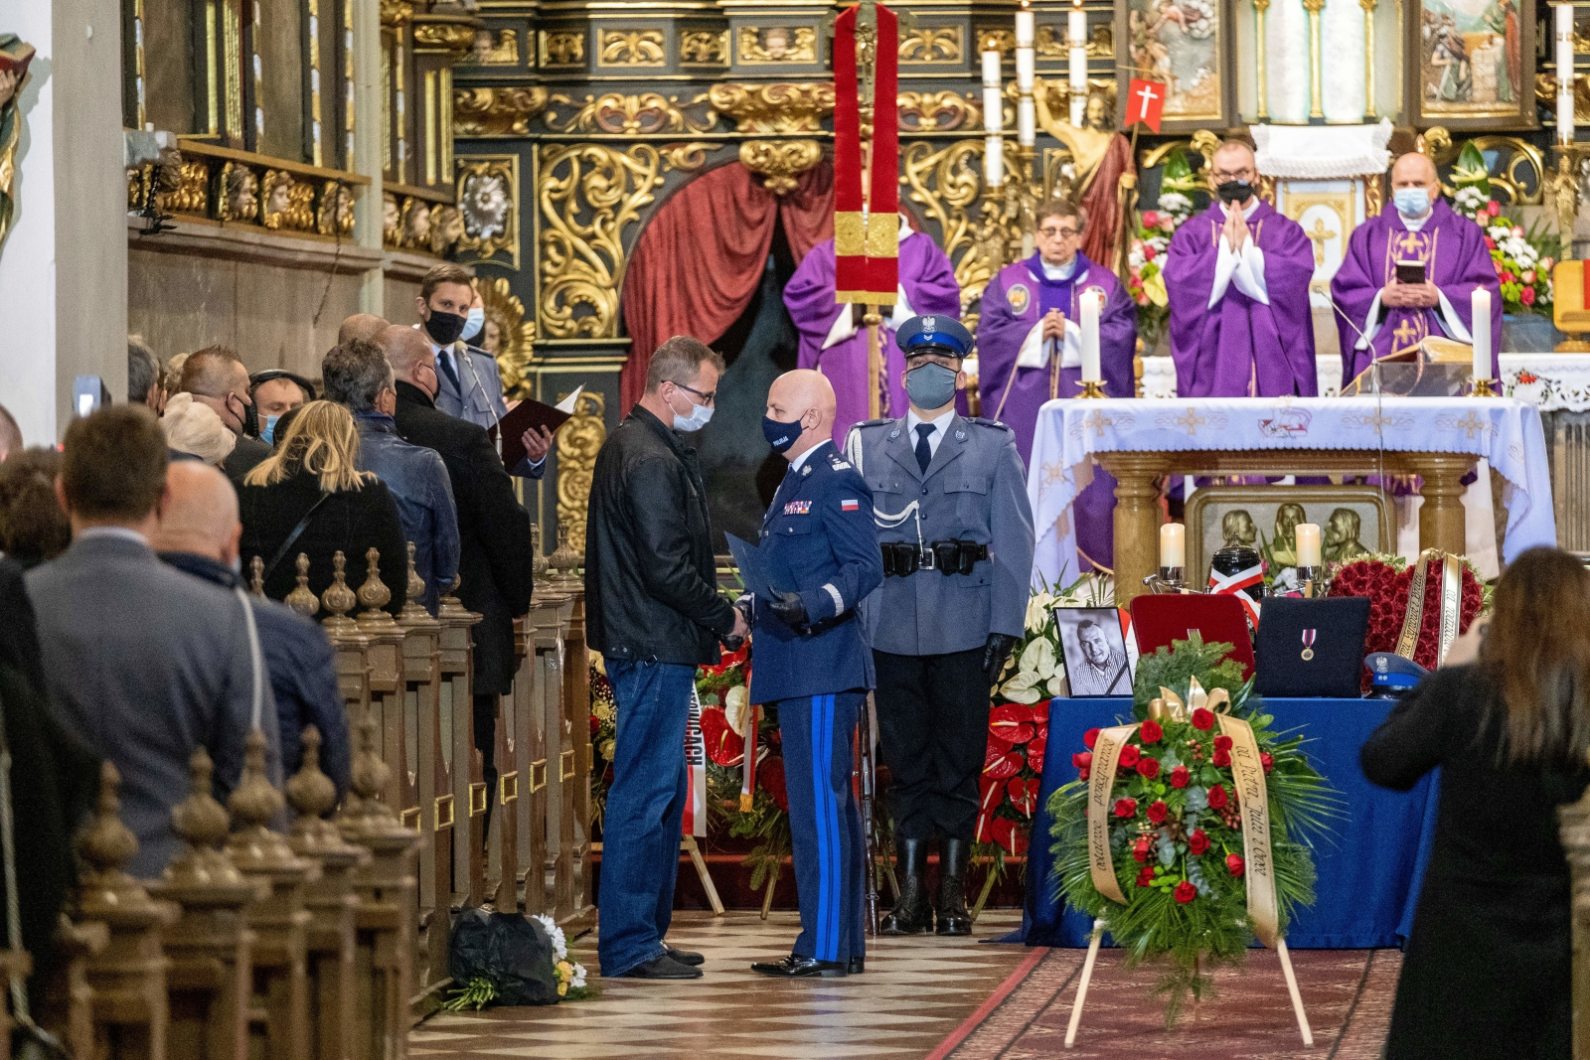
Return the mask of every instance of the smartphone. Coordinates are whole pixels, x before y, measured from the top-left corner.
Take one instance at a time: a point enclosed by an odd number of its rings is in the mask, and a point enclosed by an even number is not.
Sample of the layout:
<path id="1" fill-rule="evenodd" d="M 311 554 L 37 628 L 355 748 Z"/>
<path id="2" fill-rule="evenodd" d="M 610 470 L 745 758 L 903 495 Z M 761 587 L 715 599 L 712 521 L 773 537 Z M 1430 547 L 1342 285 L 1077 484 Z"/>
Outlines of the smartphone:
<path id="1" fill-rule="evenodd" d="M 1426 282 L 1426 270 L 1424 262 L 1398 260 L 1395 264 L 1397 281 L 1402 284 L 1409 285 L 1421 285 Z"/>
<path id="2" fill-rule="evenodd" d="M 81 418 L 89 416 L 100 408 L 110 404 L 111 398 L 107 387 L 102 379 L 96 376 L 76 376 L 74 382 L 74 410 L 77 417 Z"/>

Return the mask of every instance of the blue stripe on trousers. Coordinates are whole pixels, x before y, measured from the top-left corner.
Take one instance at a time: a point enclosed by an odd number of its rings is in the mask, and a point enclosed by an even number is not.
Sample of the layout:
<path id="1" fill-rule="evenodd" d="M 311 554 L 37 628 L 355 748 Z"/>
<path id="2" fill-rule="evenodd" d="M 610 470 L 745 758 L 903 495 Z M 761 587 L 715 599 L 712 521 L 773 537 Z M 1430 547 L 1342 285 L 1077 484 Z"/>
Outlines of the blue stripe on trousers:
<path id="1" fill-rule="evenodd" d="M 831 882 L 833 877 L 832 850 L 827 826 L 826 789 L 827 741 L 825 735 L 824 716 L 829 697 L 813 696 L 811 700 L 810 739 L 811 779 L 813 794 L 813 822 L 818 855 L 818 887 L 816 896 L 815 939 L 814 959 L 832 961 L 838 942 L 832 942 L 831 922 L 834 916 Z"/>

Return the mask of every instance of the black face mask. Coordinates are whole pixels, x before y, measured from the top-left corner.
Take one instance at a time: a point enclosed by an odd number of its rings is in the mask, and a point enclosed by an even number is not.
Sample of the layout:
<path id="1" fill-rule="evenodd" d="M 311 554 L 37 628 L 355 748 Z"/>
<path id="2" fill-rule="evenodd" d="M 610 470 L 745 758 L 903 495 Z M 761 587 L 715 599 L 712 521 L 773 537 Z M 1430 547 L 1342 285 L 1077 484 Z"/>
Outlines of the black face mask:
<path id="1" fill-rule="evenodd" d="M 1253 194 L 1253 186 L 1249 181 L 1234 180 L 1218 185 L 1216 190 L 1220 199 L 1227 203 L 1238 203 L 1247 201 Z"/>
<path id="2" fill-rule="evenodd" d="M 225 402 L 230 409 L 232 401 L 236 400 L 240 409 L 241 433 L 247 437 L 258 438 L 260 433 L 258 416 L 255 406 L 251 403 L 246 403 L 235 395 L 229 395 Z"/>
<path id="3" fill-rule="evenodd" d="M 429 319 L 424 322 L 425 329 L 434 341 L 442 346 L 449 346 L 458 340 L 466 324 L 466 318 L 460 315 L 432 309 Z"/>

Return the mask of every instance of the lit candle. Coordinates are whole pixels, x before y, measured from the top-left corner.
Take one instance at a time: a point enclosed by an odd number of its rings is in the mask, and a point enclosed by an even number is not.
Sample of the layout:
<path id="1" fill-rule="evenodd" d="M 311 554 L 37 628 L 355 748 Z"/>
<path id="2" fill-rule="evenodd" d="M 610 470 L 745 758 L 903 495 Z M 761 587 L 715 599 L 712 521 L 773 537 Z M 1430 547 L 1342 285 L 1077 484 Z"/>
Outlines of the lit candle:
<path id="1" fill-rule="evenodd" d="M 1024 5 L 1015 13 L 1015 42 L 1017 47 L 1032 47 L 1035 39 L 1035 26 L 1034 13 Z"/>
<path id="2" fill-rule="evenodd" d="M 1025 94 L 1030 94 L 1033 90 L 1035 82 L 1035 52 L 1031 46 L 1018 46 L 1015 53 L 1016 63 L 1016 76 L 1018 91 Z"/>
<path id="3" fill-rule="evenodd" d="M 1018 98 L 1018 143 L 1024 147 L 1035 147 L 1035 104 L 1031 95 L 1024 95 Z"/>
<path id="4" fill-rule="evenodd" d="M 1084 293 L 1080 301 L 1081 357 L 1082 382 L 1101 382 L 1099 325 L 1101 309 L 1099 292 L 1090 291 Z"/>
<path id="5" fill-rule="evenodd" d="M 1318 567 L 1322 565 L 1322 541 L 1321 526 L 1310 523 L 1296 524 L 1295 531 L 1297 566 L 1302 567 Z"/>
<path id="6" fill-rule="evenodd" d="M 984 170 L 985 184 L 991 188 L 1001 187 L 1003 180 L 1003 140 L 997 135 L 988 135 L 985 144 Z"/>
<path id="7" fill-rule="evenodd" d="M 1574 44 L 1573 40 L 1574 10 L 1572 5 L 1564 2 L 1555 6 L 1555 53 L 1558 91 L 1556 104 L 1557 142 L 1563 144 L 1572 143 L 1575 134 L 1574 113 Z"/>
<path id="8" fill-rule="evenodd" d="M 1476 287 L 1471 298 L 1471 329 L 1473 337 L 1473 375 L 1476 382 L 1492 380 L 1492 332 L 1491 328 L 1492 300 L 1490 292 L 1481 287 Z"/>
<path id="9" fill-rule="evenodd" d="M 1068 25 L 1069 45 L 1074 48 L 1086 46 L 1086 15 L 1082 8 L 1082 0 L 1073 0 L 1073 5 L 1068 16 Z"/>
<path id="10" fill-rule="evenodd" d="M 1170 522 L 1160 525 L 1160 543 L 1159 547 L 1161 568 L 1181 568 L 1185 566 L 1185 526 L 1181 523 Z"/>

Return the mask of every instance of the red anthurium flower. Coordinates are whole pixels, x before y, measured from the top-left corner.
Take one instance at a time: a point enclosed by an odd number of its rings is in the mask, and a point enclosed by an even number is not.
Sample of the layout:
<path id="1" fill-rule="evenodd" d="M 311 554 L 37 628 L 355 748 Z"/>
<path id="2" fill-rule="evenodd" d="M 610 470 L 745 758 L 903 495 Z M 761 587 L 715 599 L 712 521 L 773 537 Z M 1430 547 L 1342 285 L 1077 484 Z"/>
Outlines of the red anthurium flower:
<path id="1" fill-rule="evenodd" d="M 712 762 L 721 766 L 735 765 L 743 760 L 744 738 L 732 731 L 723 708 L 709 707 L 701 712 L 700 724 L 707 753 Z"/>
<path id="2" fill-rule="evenodd" d="M 1239 855 L 1234 853 L 1227 856 L 1226 861 L 1226 866 L 1230 874 L 1234 877 L 1243 877 L 1245 870 L 1245 864 L 1244 859 Z"/>
<path id="3" fill-rule="evenodd" d="M 1210 807 L 1217 810 L 1224 808 L 1228 804 L 1229 798 L 1227 791 L 1222 785 L 1217 784 L 1208 790 L 1207 800 Z"/>
<path id="4" fill-rule="evenodd" d="M 1199 707 L 1192 712 L 1191 723 L 1195 729 L 1206 731 L 1214 727 L 1215 721 L 1214 714 L 1206 708 Z"/>
<path id="5" fill-rule="evenodd" d="M 1133 849 L 1133 859 L 1140 863 L 1147 863 L 1150 847 L 1150 841 L 1148 837 L 1144 836 L 1139 838 L 1135 843 Z"/>
<path id="6" fill-rule="evenodd" d="M 1140 871 L 1136 881 L 1136 887 L 1145 888 L 1151 886 L 1154 876 L 1154 872 L 1152 866 L 1144 866 Z"/>
<path id="7" fill-rule="evenodd" d="M 1216 749 L 1213 754 L 1211 761 L 1214 766 L 1219 767 L 1229 767 L 1231 764 L 1231 755 L 1229 750 L 1225 749 Z"/>
<path id="8" fill-rule="evenodd" d="M 1090 750 L 1094 748 L 1098 737 L 1101 731 L 1099 728 L 1095 727 L 1086 731 L 1083 738 L 1084 745 Z"/>
<path id="9" fill-rule="evenodd" d="M 1141 755 L 1140 749 L 1136 745 L 1128 744 L 1122 747 L 1119 758 L 1119 765 L 1123 768 L 1131 768 L 1136 765 Z"/>
<path id="10" fill-rule="evenodd" d="M 1011 805 L 1020 814 L 1030 817 L 1036 808 L 1037 794 L 1036 783 L 1028 778 L 1017 777 L 1010 780 L 1007 789 Z"/>
<path id="11" fill-rule="evenodd" d="M 1210 843 L 1208 836 L 1202 829 L 1195 829 L 1188 837 L 1188 851 L 1194 855 L 1202 855 L 1209 849 Z"/>
<path id="12" fill-rule="evenodd" d="M 1139 760 L 1136 767 L 1139 774 L 1148 779 L 1152 779 L 1158 776 L 1160 771 L 1160 764 L 1157 759 L 1150 757 L 1144 757 Z"/>
<path id="13" fill-rule="evenodd" d="M 1023 756 L 1017 751 L 990 746 L 985 761 L 983 773 L 996 780 L 1006 780 L 1018 774 L 1023 766 Z"/>
<path id="14" fill-rule="evenodd" d="M 1155 721 L 1150 719 L 1143 722 L 1139 727 L 1138 734 L 1142 743 L 1149 744 L 1158 742 L 1163 736 L 1162 727 Z"/>
<path id="15" fill-rule="evenodd" d="M 1030 769 L 1034 772 L 1041 775 L 1044 767 L 1045 753 L 1045 742 L 1040 738 L 1036 738 L 1028 743 L 1026 749 L 1027 762 Z"/>
<path id="16" fill-rule="evenodd" d="M 1030 709 L 1022 705 L 1010 704 L 994 708 L 990 714 L 989 730 L 991 739 L 997 739 L 1007 746 L 1015 746 L 1023 744 L 1032 739 L 1036 731 L 1031 719 Z"/>
<path id="17" fill-rule="evenodd" d="M 1168 805 L 1162 800 L 1155 800 L 1148 808 L 1146 812 L 1146 816 L 1151 823 L 1158 825 L 1163 823 L 1168 813 Z"/>
<path id="18" fill-rule="evenodd" d="M 1223 734 L 1218 734 L 1213 739 L 1213 747 L 1217 750 L 1229 750 L 1233 747 L 1233 742 L 1230 736 Z"/>
<path id="19" fill-rule="evenodd" d="M 1186 788 L 1190 780 L 1190 774 L 1188 769 L 1184 766 L 1178 765 L 1172 769 L 1169 776 L 1169 780 L 1172 788 L 1181 789 Z"/>
<path id="20" fill-rule="evenodd" d="M 1173 893 L 1176 901 L 1181 904 L 1191 903 L 1197 896 L 1197 889 L 1192 883 L 1184 880 L 1176 886 Z"/>
<path id="21" fill-rule="evenodd" d="M 1134 817 L 1137 812 L 1137 802 L 1135 798 L 1119 798 L 1114 805 L 1114 813 L 1116 817 L 1126 819 Z"/>

